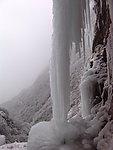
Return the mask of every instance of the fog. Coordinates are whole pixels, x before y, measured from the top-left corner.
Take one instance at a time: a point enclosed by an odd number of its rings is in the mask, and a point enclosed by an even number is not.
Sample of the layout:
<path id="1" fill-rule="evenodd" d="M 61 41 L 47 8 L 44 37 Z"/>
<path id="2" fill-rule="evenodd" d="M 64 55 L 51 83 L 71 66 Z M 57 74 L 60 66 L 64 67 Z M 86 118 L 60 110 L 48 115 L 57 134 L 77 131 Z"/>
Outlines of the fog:
<path id="1" fill-rule="evenodd" d="M 49 63 L 51 48 L 52 21 L 52 4 L 51 0 L 1 0 L 0 3 L 0 103 L 2 103 L 6 101 L 11 99 L 11 98 L 19 93 L 22 89 L 27 87 L 31 85 L 36 79 L 38 76 L 44 69 Z"/>

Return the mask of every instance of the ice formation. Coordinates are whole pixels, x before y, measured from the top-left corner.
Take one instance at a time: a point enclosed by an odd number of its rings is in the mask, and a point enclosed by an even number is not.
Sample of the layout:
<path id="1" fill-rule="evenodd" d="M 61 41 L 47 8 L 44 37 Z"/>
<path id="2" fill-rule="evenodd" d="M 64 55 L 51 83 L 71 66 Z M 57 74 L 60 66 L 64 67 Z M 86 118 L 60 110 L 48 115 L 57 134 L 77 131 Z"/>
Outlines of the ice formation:
<path id="1" fill-rule="evenodd" d="M 81 144 L 82 141 L 81 134 L 83 135 L 85 129 L 81 124 L 81 122 L 75 120 L 74 122 L 72 121 L 68 122 L 67 120 L 67 116 L 69 109 L 69 97 L 70 93 L 69 84 L 69 72 L 70 58 L 69 54 L 72 42 L 74 42 L 76 46 L 76 51 L 79 51 L 80 56 L 81 55 L 80 51 L 80 47 L 82 39 L 82 30 L 85 31 L 85 19 L 87 19 L 87 27 L 88 25 L 88 17 L 89 11 L 88 2 L 86 5 L 86 1 L 64 0 L 53 0 L 53 39 L 52 54 L 50 72 L 50 76 L 51 94 L 53 106 L 53 117 L 52 121 L 48 122 L 42 122 L 37 124 L 32 127 L 30 133 L 29 132 L 28 145 L 28 150 L 64 150 L 62 149 L 68 150 L 72 150 L 76 149 L 83 150 L 83 145 L 85 144 Z"/>
<path id="2" fill-rule="evenodd" d="M 93 56 L 91 56 L 89 61 L 87 63 L 84 74 L 82 78 L 80 86 L 81 100 L 82 116 L 85 117 L 86 117 L 91 114 L 91 109 L 97 102 L 101 101 L 103 96 L 101 96 L 103 91 L 104 82 L 106 79 L 107 74 L 106 73 L 106 63 L 104 59 L 104 53 L 105 49 L 103 45 L 99 44 L 95 49 L 96 53 L 93 54 Z M 105 100 L 103 99 L 103 103 L 104 102 Z"/>
<path id="3" fill-rule="evenodd" d="M 97 93 L 98 83 L 97 79 L 94 74 L 92 75 L 86 76 L 85 79 L 83 79 L 80 85 L 81 100 L 82 116 L 84 117 L 88 117 L 86 116 L 90 115 L 91 111 L 92 106 L 93 107 L 92 103 L 93 103 Z"/>
<path id="4" fill-rule="evenodd" d="M 88 0 L 83 0 L 77 1 L 73 0 L 70 2 L 72 6 L 71 7 L 72 10 L 71 23 L 72 21 L 71 30 L 72 28 L 71 33 L 71 42 L 74 42 L 76 46 L 76 52 L 79 52 L 79 56 L 81 57 L 81 48 L 82 48 L 84 56 L 84 61 L 85 59 L 85 51 L 86 47 L 90 49 L 91 49 L 92 37 L 91 27 L 90 14 L 90 1 Z M 88 43 L 87 45 L 85 44 Z"/>
<path id="5" fill-rule="evenodd" d="M 51 94 L 53 106 L 53 118 L 55 121 L 66 122 L 68 110 L 69 110 L 69 65 L 70 61 L 69 58 L 70 40 L 70 33 L 71 18 L 70 1 L 68 0 L 62 0 L 58 1 L 54 0 L 53 3 L 53 16 L 54 14 L 53 21 L 53 25 L 54 29 L 53 36 L 53 46 L 51 62 L 50 75 Z"/>
<path id="6" fill-rule="evenodd" d="M 57 124 L 57 128 L 54 124 L 54 121 L 50 121 L 52 122 L 41 122 L 34 126 L 31 130 L 29 135 L 28 146 L 28 150 L 62 150 L 65 148 L 65 150 L 73 150 L 79 147 L 80 150 L 83 150 L 83 145 L 81 145 L 81 140 L 77 140 L 82 137 L 80 136 L 83 134 L 84 128 L 80 123 L 81 122 L 76 122 L 78 123 L 72 121 L 71 123 L 61 123 Z"/>

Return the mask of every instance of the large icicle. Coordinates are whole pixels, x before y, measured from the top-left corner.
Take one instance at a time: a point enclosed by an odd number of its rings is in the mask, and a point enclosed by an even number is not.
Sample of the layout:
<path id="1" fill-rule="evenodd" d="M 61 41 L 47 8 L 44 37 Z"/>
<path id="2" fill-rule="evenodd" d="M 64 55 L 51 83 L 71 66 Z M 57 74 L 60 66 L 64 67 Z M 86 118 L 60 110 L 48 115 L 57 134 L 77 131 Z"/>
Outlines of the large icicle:
<path id="1" fill-rule="evenodd" d="M 71 20 L 70 1 L 68 0 L 62 0 L 56 1 L 58 0 L 53 0 L 53 16 L 54 14 L 53 23 L 54 28 L 53 35 L 53 48 L 51 61 L 50 78 L 52 102 L 53 102 L 53 119 L 57 122 L 65 122 L 67 118 L 67 114 L 69 109 L 69 58 L 70 40 L 70 25 L 71 23 L 70 18 Z"/>

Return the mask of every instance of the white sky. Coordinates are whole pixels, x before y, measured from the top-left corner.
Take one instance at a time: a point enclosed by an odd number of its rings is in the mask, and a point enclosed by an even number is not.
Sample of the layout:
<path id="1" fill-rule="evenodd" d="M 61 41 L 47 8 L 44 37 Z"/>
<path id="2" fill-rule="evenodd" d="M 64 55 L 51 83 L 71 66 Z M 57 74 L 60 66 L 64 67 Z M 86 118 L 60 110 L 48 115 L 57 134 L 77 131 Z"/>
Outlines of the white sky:
<path id="1" fill-rule="evenodd" d="M 50 54 L 51 48 L 52 21 L 52 0 L 0 0 L 0 104 L 4 101 L 9 100 L 14 96 L 18 94 L 22 89 L 27 87 L 31 85 L 35 80 L 39 74 L 49 63 Z"/>

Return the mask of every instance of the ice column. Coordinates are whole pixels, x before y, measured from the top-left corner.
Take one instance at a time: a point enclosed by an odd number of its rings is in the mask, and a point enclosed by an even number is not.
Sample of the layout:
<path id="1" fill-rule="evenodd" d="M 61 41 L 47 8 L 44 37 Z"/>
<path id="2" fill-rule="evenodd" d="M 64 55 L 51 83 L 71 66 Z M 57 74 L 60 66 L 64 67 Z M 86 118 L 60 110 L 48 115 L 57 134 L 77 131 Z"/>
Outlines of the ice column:
<path id="1" fill-rule="evenodd" d="M 50 80 L 51 92 L 53 107 L 53 118 L 56 123 L 59 122 L 66 122 L 67 118 L 67 114 L 69 109 L 69 69 L 69 62 L 70 64 L 69 58 L 70 40 L 70 28 L 71 20 L 70 22 L 71 17 L 70 6 L 70 0 L 53 0 L 53 30 L 54 28 L 53 35 L 52 56 L 51 60 L 50 75 Z"/>

